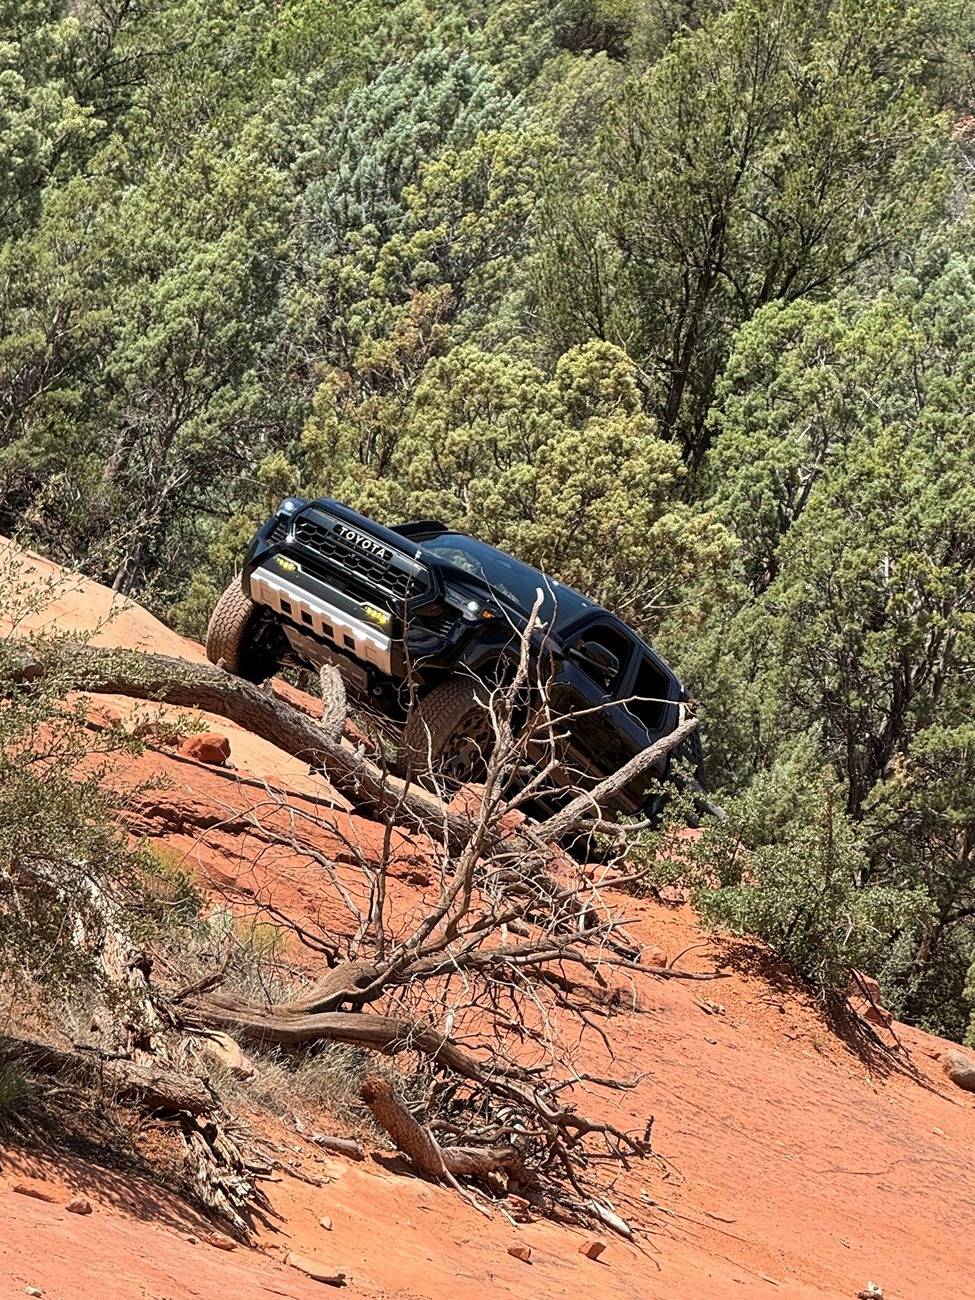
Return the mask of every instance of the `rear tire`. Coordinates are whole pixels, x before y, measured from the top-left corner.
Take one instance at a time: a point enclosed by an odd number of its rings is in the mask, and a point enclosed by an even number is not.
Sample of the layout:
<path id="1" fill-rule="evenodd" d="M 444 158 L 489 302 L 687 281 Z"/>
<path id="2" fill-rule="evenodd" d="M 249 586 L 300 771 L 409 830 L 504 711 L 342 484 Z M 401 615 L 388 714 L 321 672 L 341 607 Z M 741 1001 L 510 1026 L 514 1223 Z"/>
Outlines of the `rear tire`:
<path id="1" fill-rule="evenodd" d="M 451 786 L 483 780 L 495 739 L 488 711 L 482 701 L 487 688 L 468 678 L 452 678 L 433 689 L 413 707 L 404 730 L 400 756 L 401 766 L 430 785 L 438 777 Z"/>
<path id="2" fill-rule="evenodd" d="M 208 625 L 206 640 L 206 654 L 211 663 L 222 667 L 230 673 L 254 683 L 262 682 L 274 674 L 278 666 L 278 655 L 274 648 L 276 640 L 268 612 L 251 601 L 244 591 L 239 579 L 231 583 L 217 602 Z"/>

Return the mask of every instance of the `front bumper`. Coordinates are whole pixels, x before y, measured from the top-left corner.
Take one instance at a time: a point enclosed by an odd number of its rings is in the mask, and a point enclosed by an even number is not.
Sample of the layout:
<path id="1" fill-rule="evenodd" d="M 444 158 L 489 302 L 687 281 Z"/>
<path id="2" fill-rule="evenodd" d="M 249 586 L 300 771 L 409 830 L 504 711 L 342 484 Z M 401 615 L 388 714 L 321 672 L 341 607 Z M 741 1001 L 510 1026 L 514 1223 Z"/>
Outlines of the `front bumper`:
<path id="1" fill-rule="evenodd" d="M 392 656 L 393 638 L 369 620 L 369 615 L 362 605 L 314 576 L 303 571 L 300 564 L 289 556 L 273 555 L 252 570 L 247 579 L 251 600 L 270 608 L 295 624 L 342 651 L 388 675 L 393 671 Z M 377 608 L 375 618 L 389 617 Z"/>

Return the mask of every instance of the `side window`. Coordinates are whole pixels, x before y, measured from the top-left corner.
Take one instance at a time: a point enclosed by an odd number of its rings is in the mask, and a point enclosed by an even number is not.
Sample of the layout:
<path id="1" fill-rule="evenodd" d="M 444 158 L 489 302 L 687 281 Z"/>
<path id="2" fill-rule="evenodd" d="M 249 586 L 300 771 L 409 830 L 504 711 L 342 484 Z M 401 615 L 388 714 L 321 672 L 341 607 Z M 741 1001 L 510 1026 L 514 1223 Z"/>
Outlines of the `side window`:
<path id="1" fill-rule="evenodd" d="M 633 648 L 633 643 L 626 635 L 614 627 L 597 625 L 588 629 L 573 640 L 569 650 L 579 650 L 587 644 L 595 644 L 602 647 L 618 661 L 618 671 L 611 677 L 601 675 L 587 666 L 584 660 L 580 660 L 582 668 L 612 695 L 628 669 Z"/>
<path id="2" fill-rule="evenodd" d="M 641 656 L 632 692 L 632 698 L 628 699 L 626 706 L 629 712 L 638 719 L 651 734 L 662 726 L 669 703 L 667 696 L 669 684 L 668 676 L 648 656 Z"/>

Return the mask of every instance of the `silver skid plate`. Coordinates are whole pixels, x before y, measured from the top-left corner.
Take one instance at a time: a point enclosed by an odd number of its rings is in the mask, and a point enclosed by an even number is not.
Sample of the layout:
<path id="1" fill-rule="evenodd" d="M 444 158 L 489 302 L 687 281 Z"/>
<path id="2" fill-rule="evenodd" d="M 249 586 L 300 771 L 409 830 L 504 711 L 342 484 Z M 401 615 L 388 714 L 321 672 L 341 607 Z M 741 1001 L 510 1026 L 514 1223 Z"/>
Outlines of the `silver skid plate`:
<path id="1" fill-rule="evenodd" d="M 250 591 L 252 599 L 276 611 L 297 625 L 308 630 L 365 663 L 370 663 L 388 675 L 391 671 L 391 639 L 374 627 L 305 590 L 263 566 L 259 566 L 250 576 Z"/>

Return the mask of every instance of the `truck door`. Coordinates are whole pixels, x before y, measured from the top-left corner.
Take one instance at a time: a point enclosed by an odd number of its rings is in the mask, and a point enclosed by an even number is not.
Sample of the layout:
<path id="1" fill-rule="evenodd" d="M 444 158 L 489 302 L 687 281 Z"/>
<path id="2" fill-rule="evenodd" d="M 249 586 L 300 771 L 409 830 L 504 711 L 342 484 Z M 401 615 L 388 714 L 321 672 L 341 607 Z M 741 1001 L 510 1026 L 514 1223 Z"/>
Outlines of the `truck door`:
<path id="1" fill-rule="evenodd" d="M 679 684 L 673 674 L 651 653 L 641 646 L 630 679 L 620 684 L 619 695 L 625 718 L 621 723 L 626 729 L 637 751 L 642 750 L 673 730 L 677 723 Z M 627 790 L 628 801 L 641 807 L 648 796 L 652 794 L 657 781 L 666 772 L 667 762 L 665 758 L 656 770 L 650 769 L 639 777 Z"/>
<path id="2" fill-rule="evenodd" d="M 620 625 L 608 619 L 587 623 L 563 640 L 561 662 L 548 688 L 552 711 L 566 737 L 562 743 L 560 760 L 563 770 L 560 781 L 589 787 L 618 769 L 643 747 L 642 732 L 617 698 L 632 672 L 632 663 L 638 648 L 634 638 Z"/>

